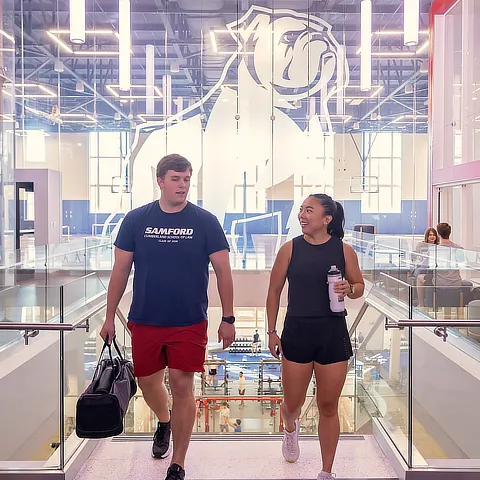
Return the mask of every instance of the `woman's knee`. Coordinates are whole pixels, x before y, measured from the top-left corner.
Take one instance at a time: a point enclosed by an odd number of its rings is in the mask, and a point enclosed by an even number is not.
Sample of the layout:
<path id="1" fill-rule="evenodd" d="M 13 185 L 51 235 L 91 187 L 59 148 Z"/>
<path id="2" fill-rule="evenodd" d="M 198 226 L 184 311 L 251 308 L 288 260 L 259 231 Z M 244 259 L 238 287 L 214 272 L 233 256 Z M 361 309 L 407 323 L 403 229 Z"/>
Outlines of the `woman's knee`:
<path id="1" fill-rule="evenodd" d="M 322 401 L 321 399 L 317 399 L 317 404 L 319 411 L 323 416 L 328 417 L 333 417 L 337 415 L 338 415 L 338 400 L 332 401 Z"/>
<path id="2" fill-rule="evenodd" d="M 300 398 L 290 399 L 284 396 L 284 398 L 282 402 L 282 406 L 284 410 L 287 414 L 292 414 L 296 413 L 301 410 L 302 407 L 305 400 L 305 398 L 301 399 Z"/>

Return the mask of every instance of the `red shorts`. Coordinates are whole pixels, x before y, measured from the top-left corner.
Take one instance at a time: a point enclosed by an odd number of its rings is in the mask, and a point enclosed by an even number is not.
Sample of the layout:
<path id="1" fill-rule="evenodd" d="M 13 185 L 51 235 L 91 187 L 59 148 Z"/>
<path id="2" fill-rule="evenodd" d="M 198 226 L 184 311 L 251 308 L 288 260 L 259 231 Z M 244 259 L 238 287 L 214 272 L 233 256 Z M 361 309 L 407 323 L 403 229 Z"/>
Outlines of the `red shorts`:
<path id="1" fill-rule="evenodd" d="M 128 327 L 131 332 L 132 340 L 132 353 L 135 377 L 144 377 L 149 376 L 168 367 L 186 372 L 203 372 L 207 340 L 207 320 L 191 326 L 173 327 L 165 327 L 145 325 L 128 321 Z"/>

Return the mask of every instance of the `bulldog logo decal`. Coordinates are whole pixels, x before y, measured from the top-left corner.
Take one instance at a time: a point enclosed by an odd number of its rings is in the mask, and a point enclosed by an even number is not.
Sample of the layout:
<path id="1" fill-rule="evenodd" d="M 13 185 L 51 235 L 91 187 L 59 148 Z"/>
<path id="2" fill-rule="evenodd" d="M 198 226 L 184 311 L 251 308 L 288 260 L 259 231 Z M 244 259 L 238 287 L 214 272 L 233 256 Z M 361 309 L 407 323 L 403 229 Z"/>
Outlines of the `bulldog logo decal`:
<path id="1" fill-rule="evenodd" d="M 194 170 L 192 185 L 198 185 L 197 177 L 201 169 L 203 207 L 213 212 L 223 223 L 228 203 L 234 195 L 234 187 L 243 172 L 252 169 L 258 172 L 255 189 L 264 190 L 282 182 L 294 174 L 303 174 L 301 169 L 308 169 L 308 175 L 318 177 L 318 185 L 322 185 L 323 165 L 312 165 L 311 159 L 318 155 L 319 143 L 333 135 L 330 108 L 336 108 L 332 97 L 342 95 L 349 78 L 344 49 L 332 35 L 331 26 L 320 18 L 290 10 L 273 10 L 253 5 L 245 15 L 236 22 L 229 24 L 223 33 L 229 40 L 230 52 L 208 50 L 210 56 L 227 57 L 221 76 L 214 86 L 197 102 L 160 122 L 147 122 L 137 126 L 131 159 L 133 205 L 138 206 L 159 197 L 154 173 L 157 162 L 163 155 L 174 152 L 182 154 L 192 162 Z M 197 193 L 195 187 L 191 192 L 191 200 L 195 202 Z M 340 101 L 334 114 L 342 114 L 340 105 Z M 204 31 L 205 43 L 210 39 Z"/>

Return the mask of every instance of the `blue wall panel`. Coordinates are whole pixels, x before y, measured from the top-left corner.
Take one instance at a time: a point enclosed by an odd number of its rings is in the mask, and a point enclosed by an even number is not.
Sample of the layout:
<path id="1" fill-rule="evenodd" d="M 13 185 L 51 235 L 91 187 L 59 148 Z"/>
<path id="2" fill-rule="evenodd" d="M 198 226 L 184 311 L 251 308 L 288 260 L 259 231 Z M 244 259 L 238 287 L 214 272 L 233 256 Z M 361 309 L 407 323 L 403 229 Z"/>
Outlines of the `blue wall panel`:
<path id="1" fill-rule="evenodd" d="M 354 224 L 365 223 L 376 225 L 377 233 L 386 234 L 412 234 L 412 215 L 416 216 L 414 234 L 422 234 L 427 226 L 427 202 L 423 200 L 416 201 L 402 200 L 402 213 L 394 214 L 371 214 L 361 213 L 361 202 L 357 200 L 341 201 L 344 206 L 346 219 L 346 228 L 351 230 Z M 63 200 L 63 225 L 70 225 L 72 234 L 91 235 L 92 223 L 103 223 L 108 217 L 109 213 L 89 214 L 89 200 Z M 249 240 L 252 234 L 258 234 L 277 233 L 277 224 L 276 217 L 246 223 Z M 267 213 L 280 211 L 282 215 L 282 233 L 287 234 L 286 225 L 291 208 L 293 202 L 286 200 L 267 201 Z M 229 234 L 233 220 L 243 219 L 243 214 L 237 213 L 226 213 L 224 228 Z M 241 224 L 237 226 L 236 233 L 241 235 L 244 229 Z M 262 213 L 247 213 L 248 218 L 262 215 Z M 120 219 L 121 215 L 116 215 L 114 223 Z M 96 233 L 100 233 L 99 227 Z"/>

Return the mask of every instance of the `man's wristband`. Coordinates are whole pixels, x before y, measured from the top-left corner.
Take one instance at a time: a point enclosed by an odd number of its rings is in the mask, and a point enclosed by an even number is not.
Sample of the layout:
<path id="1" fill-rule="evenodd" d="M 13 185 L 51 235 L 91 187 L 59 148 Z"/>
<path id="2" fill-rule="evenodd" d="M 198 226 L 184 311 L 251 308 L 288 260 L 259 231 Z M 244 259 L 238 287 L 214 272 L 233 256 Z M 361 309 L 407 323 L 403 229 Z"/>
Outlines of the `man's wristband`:
<path id="1" fill-rule="evenodd" d="M 266 332 L 268 336 L 269 335 L 276 334 L 277 332 L 277 330 L 275 329 L 271 330 L 269 330 Z"/>
<path id="2" fill-rule="evenodd" d="M 235 317 L 233 316 L 229 316 L 227 317 L 222 317 L 222 322 L 228 323 L 229 324 L 234 324 L 235 322 Z"/>

